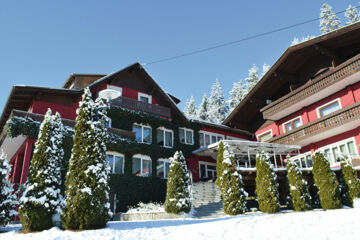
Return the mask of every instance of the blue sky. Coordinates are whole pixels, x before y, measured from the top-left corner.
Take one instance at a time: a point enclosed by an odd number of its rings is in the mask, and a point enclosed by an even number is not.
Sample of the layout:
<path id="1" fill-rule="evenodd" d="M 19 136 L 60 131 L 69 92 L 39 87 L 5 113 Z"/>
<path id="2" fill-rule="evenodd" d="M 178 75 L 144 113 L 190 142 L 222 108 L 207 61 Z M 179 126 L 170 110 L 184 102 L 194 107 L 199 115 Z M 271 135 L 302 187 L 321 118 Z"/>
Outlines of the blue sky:
<path id="1" fill-rule="evenodd" d="M 227 42 L 318 17 L 320 8 L 324 1 L 313 0 L 293 1 L 286 0 L 266 1 L 217 1 L 213 0 L 181 1 L 105 1 L 81 0 L 71 1 L 39 0 L 10 1 L 0 0 L 0 64 L 1 92 L 0 106 L 1 112 L 13 85 L 29 85 L 55 87 L 60 87 L 71 73 L 111 73 L 135 62 L 144 63 Z M 245 78 L 250 67 L 254 64 L 261 66 L 264 62 L 270 65 L 276 61 L 289 45 L 295 36 L 319 35 L 319 21 L 300 27 L 249 41 L 184 58 L 146 66 L 146 70 L 164 89 L 182 100 L 181 110 L 185 101 L 193 94 L 198 105 L 204 92 L 209 94 L 212 83 L 218 78 L 227 97 L 233 82 Z M 327 0 L 335 12 L 346 9 L 349 4 L 359 5 L 359 0 Z M 345 22 L 344 15 L 340 15 L 343 24 Z"/>

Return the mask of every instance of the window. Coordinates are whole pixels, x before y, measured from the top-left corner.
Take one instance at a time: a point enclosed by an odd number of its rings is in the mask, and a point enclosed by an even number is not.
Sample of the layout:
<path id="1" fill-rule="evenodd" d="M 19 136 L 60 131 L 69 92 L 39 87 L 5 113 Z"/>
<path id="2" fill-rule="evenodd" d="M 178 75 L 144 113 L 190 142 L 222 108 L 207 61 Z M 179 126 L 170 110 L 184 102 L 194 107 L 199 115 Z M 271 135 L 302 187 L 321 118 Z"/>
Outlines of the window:
<path id="1" fill-rule="evenodd" d="M 151 171 L 152 173 L 151 166 L 151 158 L 148 156 L 142 155 L 136 154 L 138 155 L 134 155 L 132 161 L 132 173 L 137 176 L 140 176 L 147 177 L 151 176 Z"/>
<path id="2" fill-rule="evenodd" d="M 283 124 L 283 126 L 284 132 L 288 132 L 291 131 L 291 130 L 301 126 L 302 125 L 301 118 L 299 117 L 296 118 L 291 120 Z"/>
<path id="3" fill-rule="evenodd" d="M 152 140 L 151 129 L 151 127 L 149 126 L 138 124 L 134 124 L 133 127 L 133 132 L 135 132 L 136 140 L 136 141 L 140 143 L 144 143 L 151 144 Z"/>
<path id="4" fill-rule="evenodd" d="M 355 140 L 354 138 L 350 138 L 324 147 L 323 147 L 318 150 L 323 153 L 325 157 L 330 163 L 331 164 L 335 164 L 343 157 L 347 158 L 351 158 L 359 155 L 355 147 Z"/>
<path id="5" fill-rule="evenodd" d="M 311 168 L 313 164 L 311 152 L 307 152 L 307 153 L 300 154 L 295 156 L 291 158 L 290 159 L 294 161 L 296 165 L 300 168 Z"/>
<path id="6" fill-rule="evenodd" d="M 270 131 L 267 131 L 257 136 L 259 142 L 265 142 L 273 137 L 272 132 L 272 130 L 268 130 Z"/>
<path id="7" fill-rule="evenodd" d="M 215 143 L 224 139 L 224 135 L 221 135 L 208 132 L 201 131 L 199 134 L 199 137 L 200 147 L 207 146 L 211 144 Z"/>
<path id="8" fill-rule="evenodd" d="M 180 143 L 185 144 L 193 145 L 193 130 L 185 128 L 179 128 L 179 137 Z"/>
<path id="9" fill-rule="evenodd" d="M 114 174 L 124 174 L 124 156 L 125 155 L 114 152 L 107 152 L 106 155 L 106 159 L 109 167 L 110 166 L 111 168 L 111 173 Z"/>
<path id="10" fill-rule="evenodd" d="M 317 108 L 318 116 L 319 117 L 323 117 L 340 109 L 341 109 L 341 105 L 339 99 L 337 99 L 331 102 L 321 106 Z"/>
<path id="11" fill-rule="evenodd" d="M 118 86 L 113 85 L 109 85 L 108 83 L 107 88 L 108 89 L 110 89 L 115 90 L 119 92 L 120 92 L 120 96 L 122 96 L 122 88 Z"/>
<path id="12" fill-rule="evenodd" d="M 157 176 L 160 178 L 167 179 L 170 168 L 170 160 L 168 159 L 159 159 L 157 162 Z"/>
<path id="13" fill-rule="evenodd" d="M 157 144 L 161 146 L 166 147 L 172 148 L 173 146 L 173 131 L 162 127 L 157 129 Z"/>
<path id="14" fill-rule="evenodd" d="M 216 177 L 216 163 L 212 163 L 199 161 L 199 170 L 200 178 L 203 179 L 215 179 Z"/>
<path id="15" fill-rule="evenodd" d="M 111 119 L 109 118 L 107 118 L 106 122 L 106 126 L 107 128 L 111 128 Z"/>
<path id="16" fill-rule="evenodd" d="M 152 103 L 152 99 L 151 95 L 146 94 L 142 93 L 139 92 L 138 95 L 138 101 L 139 101 L 151 104 Z"/>

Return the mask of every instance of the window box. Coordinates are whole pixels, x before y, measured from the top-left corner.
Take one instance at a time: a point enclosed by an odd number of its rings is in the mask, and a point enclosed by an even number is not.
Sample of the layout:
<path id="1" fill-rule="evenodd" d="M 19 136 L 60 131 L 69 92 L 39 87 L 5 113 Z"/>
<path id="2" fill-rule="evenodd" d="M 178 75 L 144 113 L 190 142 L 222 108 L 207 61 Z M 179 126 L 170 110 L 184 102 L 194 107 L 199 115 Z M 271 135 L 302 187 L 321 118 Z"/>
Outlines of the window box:
<path id="1" fill-rule="evenodd" d="M 193 145 L 194 143 L 193 139 L 194 133 L 195 132 L 191 129 L 183 128 L 179 128 L 179 137 L 180 143 L 184 144 Z"/>
<path id="2" fill-rule="evenodd" d="M 147 177 L 151 176 L 152 170 L 151 163 L 151 159 L 149 156 L 136 154 L 136 155 L 133 156 L 132 163 L 132 174 L 133 174 L 137 176 Z"/>

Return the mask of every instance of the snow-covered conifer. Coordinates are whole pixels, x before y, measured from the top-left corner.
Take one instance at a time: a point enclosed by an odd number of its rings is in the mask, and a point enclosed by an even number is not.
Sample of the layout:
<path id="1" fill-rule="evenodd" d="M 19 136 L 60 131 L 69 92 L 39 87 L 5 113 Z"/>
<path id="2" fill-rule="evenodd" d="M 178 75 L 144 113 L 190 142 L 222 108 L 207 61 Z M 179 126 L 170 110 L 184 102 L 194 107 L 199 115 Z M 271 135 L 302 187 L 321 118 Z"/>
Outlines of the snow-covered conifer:
<path id="1" fill-rule="evenodd" d="M 216 172 L 219 173 L 221 173 L 222 171 L 222 167 L 224 155 L 223 156 L 224 149 L 224 145 L 222 141 L 220 141 L 218 149 L 217 159 L 216 164 Z M 222 190 L 222 176 L 219 174 L 219 175 L 216 180 L 216 184 L 221 192 Z"/>
<path id="2" fill-rule="evenodd" d="M 181 151 L 177 151 L 174 156 L 170 158 L 170 168 L 168 176 L 166 197 L 165 204 L 165 212 L 172 213 L 189 212 L 191 207 L 190 198 L 190 193 L 189 188 L 190 182 L 189 173 L 188 173 L 185 159 Z"/>
<path id="3" fill-rule="evenodd" d="M 286 167 L 287 173 L 287 180 L 289 185 L 289 189 L 291 201 L 291 204 L 292 208 L 296 211 L 300 211 L 309 210 L 311 209 L 311 197 L 307 187 L 307 183 L 302 177 L 302 175 L 298 167 L 293 161 L 288 158 L 287 158 L 286 162 L 287 168 Z"/>
<path id="4" fill-rule="evenodd" d="M 312 39 L 316 37 L 315 36 L 309 35 L 305 37 L 303 37 L 300 39 L 296 37 L 294 37 L 293 41 L 292 41 L 290 46 L 293 46 L 298 44 Z"/>
<path id="5" fill-rule="evenodd" d="M 235 166 L 236 165 L 234 157 L 234 154 L 229 151 L 228 146 L 224 143 L 223 160 L 221 170 L 221 189 L 222 189 L 221 193 L 223 204 L 223 209 L 225 213 L 231 215 L 235 215 L 243 213 L 246 211 L 246 202 L 245 197 L 247 196 L 247 192 L 244 190 L 243 185 L 242 177 L 240 171 L 237 170 Z"/>
<path id="6" fill-rule="evenodd" d="M 208 120 L 208 103 L 209 105 L 208 100 L 205 92 L 202 100 L 202 101 L 199 106 L 198 109 L 197 114 L 197 118 L 203 120 Z"/>
<path id="7" fill-rule="evenodd" d="M 265 63 L 264 63 L 262 67 L 262 72 L 261 77 L 265 75 L 271 67 L 271 66 Z"/>
<path id="8" fill-rule="evenodd" d="M 10 183 L 9 176 L 11 171 L 11 167 L 8 161 L 4 152 L 3 151 L 0 155 L 0 226 L 3 226 L 14 220 L 14 218 L 17 214 L 16 207 L 18 205 L 17 196 L 17 191 L 15 191 L 14 186 L 11 182 Z"/>
<path id="9" fill-rule="evenodd" d="M 340 20 L 335 14 L 332 10 L 332 7 L 326 3 L 324 3 L 321 8 L 320 11 L 320 31 L 323 33 L 327 33 L 335 30 L 341 27 L 341 23 Z"/>
<path id="10" fill-rule="evenodd" d="M 360 16 L 357 11 L 357 8 L 355 6 L 349 5 L 347 9 L 346 8 L 345 17 L 349 20 L 346 23 L 346 25 L 348 25 L 358 22 L 360 20 Z"/>
<path id="11" fill-rule="evenodd" d="M 192 97 L 191 95 L 190 100 L 186 101 L 186 106 L 185 104 L 184 112 L 185 116 L 190 117 L 188 118 L 192 118 L 196 117 L 195 101 L 193 95 Z"/>
<path id="12" fill-rule="evenodd" d="M 249 70 L 249 74 L 247 78 L 245 78 L 246 83 L 247 87 L 247 91 L 250 92 L 252 88 L 256 85 L 259 80 L 259 71 L 258 67 L 254 64 Z"/>
<path id="13" fill-rule="evenodd" d="M 209 117 L 209 121 L 216 123 L 220 123 L 224 120 L 228 113 L 229 109 L 225 100 L 225 98 L 222 91 L 222 88 L 218 79 L 216 79 L 216 82 L 212 85 L 212 89 L 211 94 L 209 100 L 208 111 Z"/>
<path id="14" fill-rule="evenodd" d="M 260 211 L 267 213 L 274 213 L 280 211 L 280 206 L 278 188 L 278 184 L 276 179 L 277 177 L 273 168 L 273 166 L 270 162 L 268 154 L 262 153 L 261 154 L 257 154 L 256 159 L 256 180 L 255 178 L 256 186 L 256 193 L 257 199 L 259 206 Z"/>
<path id="15" fill-rule="evenodd" d="M 338 181 L 339 183 L 339 187 L 341 203 L 343 205 L 351 207 L 352 206 L 351 201 L 349 195 L 349 190 L 347 185 L 345 181 L 343 173 L 340 171 L 337 176 Z"/>
<path id="16" fill-rule="evenodd" d="M 316 153 L 312 158 L 314 163 L 313 164 L 313 171 L 312 169 L 314 181 L 318 189 L 318 193 L 320 201 L 321 207 L 324 209 L 335 209 L 341 207 L 341 201 L 340 197 L 339 184 L 334 172 L 330 168 L 330 163 L 325 159 L 324 155 L 320 153 Z"/>
<path id="17" fill-rule="evenodd" d="M 20 200 L 19 216 L 22 226 L 25 231 L 37 231 L 51 228 L 53 226 L 52 221 L 52 215 L 61 211 L 62 197 L 60 188 L 61 186 L 61 170 L 64 152 L 62 148 L 63 134 L 64 130 L 59 113 L 51 117 L 51 111 L 49 108 L 39 130 L 38 140 L 36 141 L 33 156 L 30 165 L 28 178 L 25 184 L 25 189 Z"/>
<path id="18" fill-rule="evenodd" d="M 106 223 L 111 217 L 109 198 L 109 180 L 110 168 L 107 164 L 106 159 L 106 146 L 105 144 L 107 135 L 106 126 L 106 113 L 105 106 L 101 100 L 95 103 L 92 99 L 90 90 L 86 87 L 77 111 L 77 116 L 74 131 L 74 142 L 65 183 L 65 205 L 62 214 L 62 225 L 67 229 L 93 229 L 105 227 Z"/>
<path id="19" fill-rule="evenodd" d="M 344 158 L 340 161 L 341 165 L 341 171 L 343 175 L 344 181 L 346 183 L 349 194 L 350 204 L 351 207 L 355 198 L 360 198 L 360 181 L 355 170 L 351 164 L 350 160 L 344 159 Z"/>
<path id="20" fill-rule="evenodd" d="M 233 87 L 229 93 L 230 93 L 230 97 L 229 102 L 230 112 L 238 105 L 245 96 L 246 95 L 246 91 L 244 86 L 242 82 L 242 80 L 238 81 L 240 82 L 235 82 L 233 83 Z"/>

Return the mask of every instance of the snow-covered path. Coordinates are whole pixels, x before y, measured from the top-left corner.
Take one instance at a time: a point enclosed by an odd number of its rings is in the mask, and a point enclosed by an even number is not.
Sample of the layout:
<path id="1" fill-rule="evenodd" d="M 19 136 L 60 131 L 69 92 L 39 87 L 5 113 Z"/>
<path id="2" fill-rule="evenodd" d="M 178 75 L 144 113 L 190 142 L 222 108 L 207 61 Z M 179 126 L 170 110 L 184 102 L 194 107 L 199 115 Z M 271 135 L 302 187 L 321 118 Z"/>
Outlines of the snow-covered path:
<path id="1" fill-rule="evenodd" d="M 0 239 L 8 240 L 25 239 L 38 239 L 42 240 L 51 239 L 84 239 L 89 240 L 94 239 L 98 240 L 115 239 L 130 240 L 151 239 L 161 240 L 166 239 L 180 239 L 185 240 L 198 239 L 214 239 L 218 240 L 223 239 L 293 239 L 334 239 L 338 240 L 351 239 L 358 239 L 360 235 L 360 209 L 339 209 L 341 210 L 319 211 L 313 211 L 297 213 L 264 214 L 246 215 L 205 220 L 188 219 L 180 220 L 145 221 L 139 222 L 110 222 L 107 228 L 98 230 L 78 232 L 62 231 L 56 228 L 38 233 L 26 234 L 19 234 L 14 231 L 0 234 Z M 15 229 L 20 226 L 11 226 Z"/>

